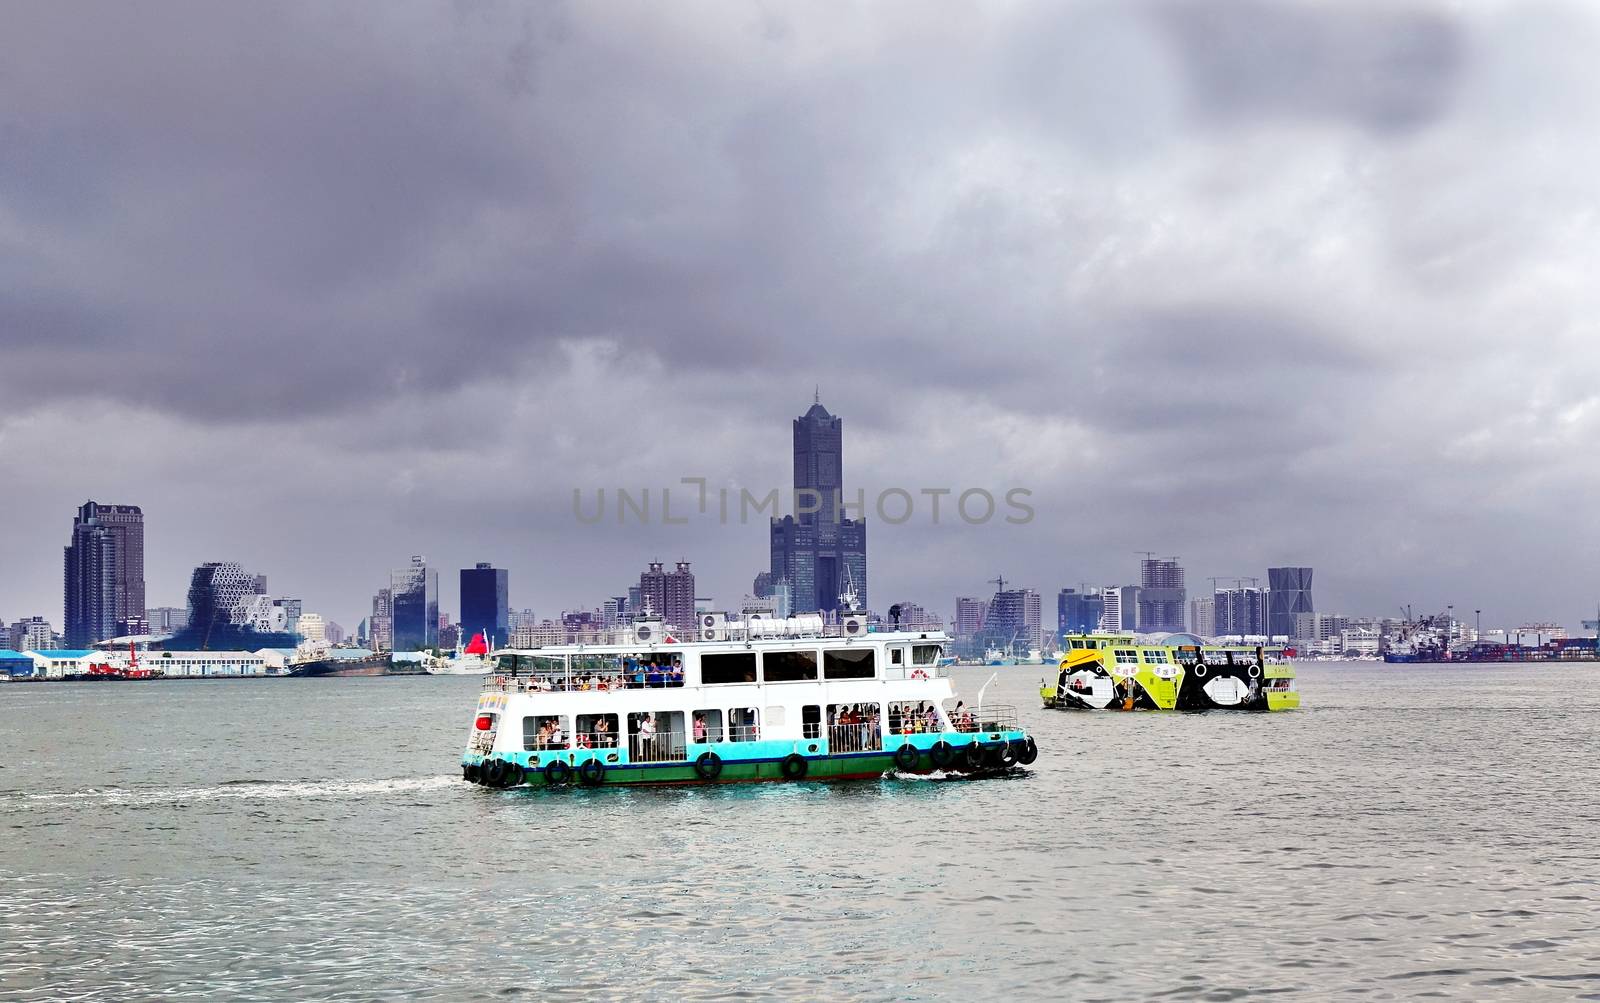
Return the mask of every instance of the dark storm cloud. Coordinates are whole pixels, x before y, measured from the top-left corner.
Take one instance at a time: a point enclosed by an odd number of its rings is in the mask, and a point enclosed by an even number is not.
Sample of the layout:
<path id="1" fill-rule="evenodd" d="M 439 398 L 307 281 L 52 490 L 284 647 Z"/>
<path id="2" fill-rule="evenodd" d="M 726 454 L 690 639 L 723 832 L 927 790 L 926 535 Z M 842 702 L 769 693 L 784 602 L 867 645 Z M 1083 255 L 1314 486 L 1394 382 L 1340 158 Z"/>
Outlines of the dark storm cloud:
<path id="1" fill-rule="evenodd" d="M 1582 373 L 1595 361 L 1589 286 L 1596 165 L 1591 15 L 1412 3 L 1365 5 L 1144 0 L 1004 8 L 918 5 L 137 5 L 94 10 L 46 4 L 9 8 L 0 49 L 0 443 L 9 455 L 72 454 L 76 464 L 26 518 L 45 526 L 109 482 L 170 527 L 152 551 L 177 581 L 194 562 L 231 557 L 319 585 L 348 612 L 415 548 L 443 562 L 506 559 L 545 607 L 611 594 L 642 556 L 692 556 L 724 600 L 765 562 L 762 529 L 574 533 L 565 517 L 571 487 L 663 485 L 689 475 L 763 491 L 788 484 L 788 424 L 816 385 L 848 423 L 847 478 L 870 486 L 1033 486 L 1042 517 L 1012 537 L 874 529 L 874 588 L 939 605 L 1004 561 L 1045 590 L 1067 581 L 1125 578 L 1134 542 L 1186 552 L 1198 574 L 1360 552 L 1365 579 L 1425 593 L 1448 580 L 1402 554 L 1447 552 L 1455 538 L 1518 536 L 1594 483 L 1549 466 L 1600 420 Z M 1 557 L 47 581 L 60 556 L 15 541 Z M 279 534 L 263 552 L 233 552 L 236 520 Z M 1518 581 L 1517 594 L 1556 602 L 1561 586 Z M 1538 485 L 1534 494 L 1487 498 L 1483 483 Z"/>

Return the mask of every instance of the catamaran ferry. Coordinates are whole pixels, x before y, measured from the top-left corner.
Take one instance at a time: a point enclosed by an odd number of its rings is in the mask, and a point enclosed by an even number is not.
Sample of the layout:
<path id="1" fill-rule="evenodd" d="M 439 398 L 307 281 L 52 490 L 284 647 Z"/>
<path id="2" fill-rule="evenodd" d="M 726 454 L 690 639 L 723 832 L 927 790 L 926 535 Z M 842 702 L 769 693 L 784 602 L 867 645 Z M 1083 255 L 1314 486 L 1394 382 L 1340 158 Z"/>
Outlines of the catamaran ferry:
<path id="1" fill-rule="evenodd" d="M 1293 669 L 1279 651 L 1261 646 L 1207 644 L 1192 635 L 1174 635 L 1141 641 L 1132 635 L 1080 635 L 1067 637 L 1056 680 L 1040 682 L 1043 705 L 1049 709 L 1186 710 L 1224 709 L 1274 711 L 1298 708 L 1300 700 Z"/>
<path id="2" fill-rule="evenodd" d="M 936 632 L 869 632 L 864 616 L 847 615 L 833 625 L 816 616 L 728 621 L 723 614 L 702 614 L 696 639 L 681 642 L 658 620 L 638 620 L 611 643 L 497 650 L 494 672 L 485 678 L 462 763 L 464 779 L 491 787 L 626 784 L 680 784 L 877 778 L 887 772 L 989 774 L 1034 762 L 1036 742 L 1019 726 L 1015 707 L 957 701 L 943 656 L 948 637 Z"/>

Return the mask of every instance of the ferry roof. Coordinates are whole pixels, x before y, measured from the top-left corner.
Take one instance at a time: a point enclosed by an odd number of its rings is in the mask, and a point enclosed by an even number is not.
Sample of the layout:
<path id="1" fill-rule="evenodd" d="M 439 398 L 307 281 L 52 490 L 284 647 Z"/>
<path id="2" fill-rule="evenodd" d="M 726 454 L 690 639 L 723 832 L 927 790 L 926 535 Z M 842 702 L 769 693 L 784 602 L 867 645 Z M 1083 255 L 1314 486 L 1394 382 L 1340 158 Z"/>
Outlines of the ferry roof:
<path id="1" fill-rule="evenodd" d="M 910 631 L 872 631 L 847 637 L 841 634 L 794 635 L 741 637 L 710 641 L 692 640 L 659 640 L 551 645 L 528 648 L 506 647 L 495 649 L 491 656 L 503 654 L 548 655 L 622 653 L 645 651 L 656 653 L 705 650 L 718 651 L 784 647 L 810 647 L 820 644 L 871 642 L 902 643 L 926 642 L 942 644 L 949 641 L 948 635 L 941 631 L 914 632 Z"/>

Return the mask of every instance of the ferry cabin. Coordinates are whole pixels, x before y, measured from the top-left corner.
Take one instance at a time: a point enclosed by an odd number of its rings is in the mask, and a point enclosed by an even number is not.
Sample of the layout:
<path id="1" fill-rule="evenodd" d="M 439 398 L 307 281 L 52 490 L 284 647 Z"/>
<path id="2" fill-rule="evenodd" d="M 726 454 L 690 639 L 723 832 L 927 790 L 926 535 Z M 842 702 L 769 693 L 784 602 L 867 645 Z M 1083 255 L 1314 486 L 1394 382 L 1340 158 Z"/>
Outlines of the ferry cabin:
<path id="1" fill-rule="evenodd" d="M 497 787 L 518 783 L 665 783 L 784 779 L 842 779 L 877 776 L 888 770 L 999 769 L 1037 754 L 1010 706 L 967 707 L 956 700 L 943 659 L 944 634 L 896 633 L 703 641 L 561 646 L 496 651 L 494 673 L 485 679 L 463 764 L 465 776 Z"/>

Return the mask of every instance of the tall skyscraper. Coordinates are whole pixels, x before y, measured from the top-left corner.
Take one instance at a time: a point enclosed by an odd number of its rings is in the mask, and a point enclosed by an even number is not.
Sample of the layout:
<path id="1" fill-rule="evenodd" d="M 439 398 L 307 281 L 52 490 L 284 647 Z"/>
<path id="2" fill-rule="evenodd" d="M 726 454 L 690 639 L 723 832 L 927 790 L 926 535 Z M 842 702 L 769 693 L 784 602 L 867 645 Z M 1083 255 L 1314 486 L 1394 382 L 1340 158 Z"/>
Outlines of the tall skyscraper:
<path id="1" fill-rule="evenodd" d="M 1314 605 L 1311 593 L 1313 569 L 1309 567 L 1279 567 L 1268 569 L 1269 592 L 1268 597 L 1270 611 L 1268 624 L 1271 634 L 1294 637 L 1297 629 L 1296 617 L 1300 614 L 1314 612 Z"/>
<path id="2" fill-rule="evenodd" d="M 1100 591 L 1102 606 L 1098 632 L 1105 633 L 1121 633 L 1124 629 L 1124 614 L 1122 602 L 1123 589 L 1116 587 L 1106 587 Z"/>
<path id="3" fill-rule="evenodd" d="M 1011 645 L 1020 653 L 1041 645 L 1041 597 L 1034 589 L 1025 588 L 996 592 L 990 602 L 984 633 L 1001 646 Z"/>
<path id="4" fill-rule="evenodd" d="M 1259 635 L 1264 633 L 1266 617 L 1262 591 L 1254 587 L 1238 587 L 1230 589 L 1217 589 L 1214 594 L 1214 611 L 1216 634 L 1220 636 L 1233 635 Z"/>
<path id="5" fill-rule="evenodd" d="M 421 650 L 436 647 L 438 643 L 438 585 L 437 570 L 429 569 L 423 556 L 412 556 L 410 566 L 392 571 L 390 591 L 392 613 L 393 651 Z"/>
<path id="6" fill-rule="evenodd" d="M 954 627 L 954 633 L 958 636 L 966 638 L 974 637 L 983 629 L 987 611 L 987 601 L 978 597 L 957 597 Z"/>
<path id="7" fill-rule="evenodd" d="M 393 607 L 391 590 L 383 587 L 374 596 L 365 634 L 368 644 L 373 650 L 382 651 L 393 650 Z"/>
<path id="8" fill-rule="evenodd" d="M 81 648 L 117 635 L 131 621 L 145 621 L 145 601 L 143 517 L 139 506 L 100 504 L 90 500 L 77 511 L 69 544 L 64 549 L 65 642 L 71 647 Z"/>
<path id="9" fill-rule="evenodd" d="M 1082 591 L 1071 588 L 1062 589 L 1058 595 L 1058 634 L 1087 634 L 1095 632 L 1098 628 L 1103 610 L 1103 604 L 1099 589 L 1085 587 Z"/>
<path id="10" fill-rule="evenodd" d="M 466 637 L 470 638 L 481 631 L 487 633 L 490 648 L 508 643 L 510 635 L 510 614 L 507 570 L 494 568 L 490 563 L 478 562 L 474 568 L 460 570 L 461 627 Z"/>
<path id="11" fill-rule="evenodd" d="M 697 624 L 695 602 L 695 579 L 688 562 L 679 561 L 672 572 L 665 571 L 662 562 L 650 562 L 647 571 L 641 574 L 640 583 L 641 603 L 648 608 L 667 625 L 683 631 L 693 630 Z"/>
<path id="12" fill-rule="evenodd" d="M 793 613 L 840 609 L 840 594 L 848 584 L 853 586 L 860 608 L 867 609 L 868 597 L 865 520 L 843 518 L 842 455 L 842 421 L 828 412 L 817 400 L 805 414 L 793 421 L 793 461 L 796 513 L 770 520 L 771 578 L 789 583 Z"/>
<path id="13" fill-rule="evenodd" d="M 1217 635 L 1216 622 L 1216 604 L 1214 596 L 1194 598 L 1189 604 L 1190 610 L 1189 631 L 1201 637 L 1209 638 Z"/>
<path id="14" fill-rule="evenodd" d="M 1137 597 L 1138 629 L 1145 632 L 1175 632 L 1184 630 L 1186 593 L 1184 569 L 1177 563 L 1177 558 L 1163 559 L 1148 557 L 1141 561 L 1140 590 Z"/>

